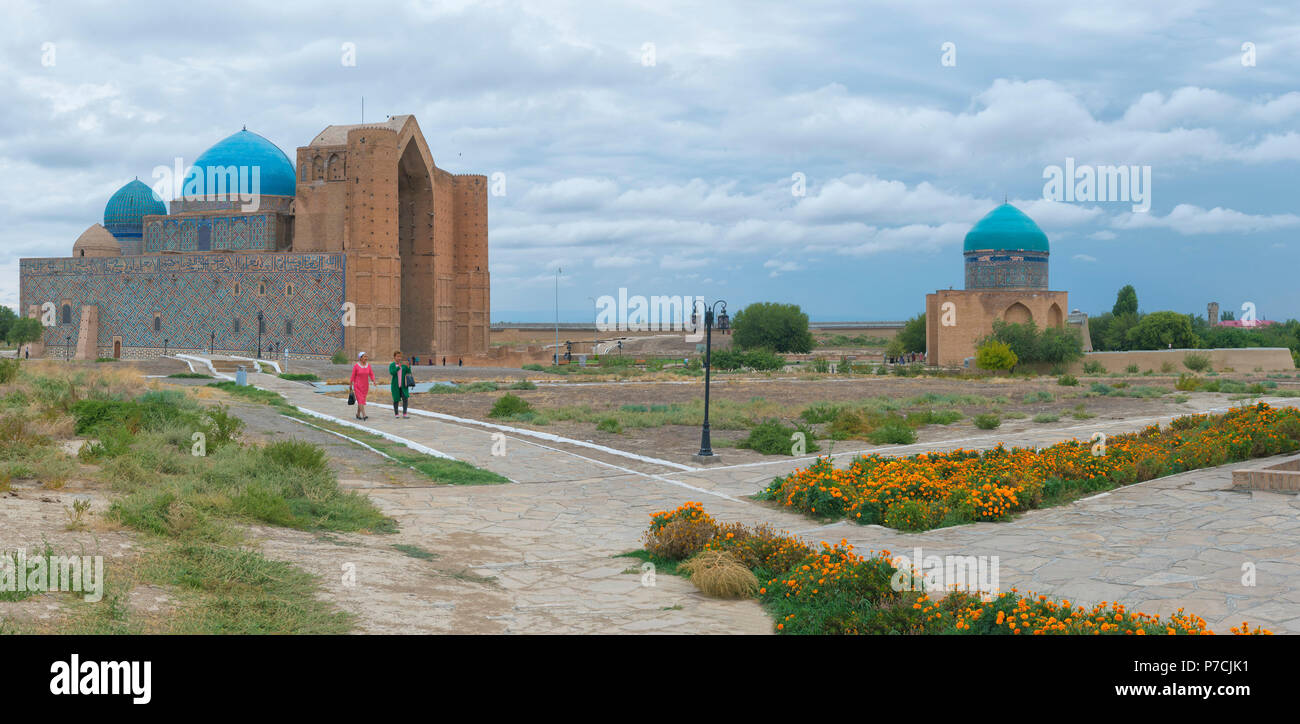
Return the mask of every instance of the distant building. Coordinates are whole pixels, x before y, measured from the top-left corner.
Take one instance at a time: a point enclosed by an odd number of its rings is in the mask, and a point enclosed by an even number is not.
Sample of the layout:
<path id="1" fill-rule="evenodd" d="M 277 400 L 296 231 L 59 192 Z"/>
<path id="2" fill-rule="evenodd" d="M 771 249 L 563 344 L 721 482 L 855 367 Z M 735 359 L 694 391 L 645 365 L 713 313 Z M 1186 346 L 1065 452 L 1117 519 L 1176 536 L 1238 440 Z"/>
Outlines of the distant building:
<path id="1" fill-rule="evenodd" d="M 330 125 L 297 153 L 297 168 L 275 144 L 245 128 L 198 155 L 169 211 L 151 188 L 137 179 L 126 184 L 108 199 L 102 224 L 93 224 L 73 244 L 71 257 L 20 259 L 20 309 L 47 322 L 43 339 L 32 347 L 33 356 L 147 358 L 179 351 L 327 358 L 341 350 L 351 358 L 361 349 L 382 360 L 397 348 L 413 355 L 481 355 L 488 351 L 489 293 L 486 176 L 451 174 L 437 167 L 413 115 L 401 115 L 376 124 Z"/>
<path id="2" fill-rule="evenodd" d="M 974 356 L 978 340 L 990 334 L 995 320 L 1017 323 L 1033 321 L 1041 328 L 1071 326 L 1080 331 L 1085 351 L 1091 351 L 1086 315 L 1077 310 L 1067 315 L 1068 292 L 1049 290 L 1049 243 L 1047 237 L 1029 217 L 1010 204 L 1002 204 L 975 224 L 965 237 L 963 253 L 965 290 L 940 290 L 926 297 L 927 362 L 932 365 L 960 366 L 966 358 Z"/>

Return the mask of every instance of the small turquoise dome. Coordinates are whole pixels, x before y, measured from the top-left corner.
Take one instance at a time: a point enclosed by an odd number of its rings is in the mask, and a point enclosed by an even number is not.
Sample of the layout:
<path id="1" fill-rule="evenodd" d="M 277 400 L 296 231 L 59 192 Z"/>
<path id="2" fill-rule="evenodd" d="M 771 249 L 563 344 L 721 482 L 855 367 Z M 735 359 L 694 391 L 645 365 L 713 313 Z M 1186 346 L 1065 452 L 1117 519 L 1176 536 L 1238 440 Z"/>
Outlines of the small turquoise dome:
<path id="1" fill-rule="evenodd" d="M 204 185 L 210 177 L 207 170 L 212 167 L 237 168 L 241 174 L 251 174 L 253 168 L 257 168 L 259 176 L 259 193 L 263 195 L 295 196 L 296 180 L 294 168 L 287 156 L 274 144 L 262 136 L 244 129 L 222 140 L 205 151 L 196 159 L 182 186 L 183 196 L 191 196 L 196 187 L 206 194 L 219 193 L 219 189 L 207 189 Z M 246 176 L 242 183 L 245 189 L 250 188 L 251 181 Z"/>
<path id="2" fill-rule="evenodd" d="M 965 236 L 964 252 L 987 251 L 1025 251 L 1049 253 L 1049 245 L 1048 238 L 1032 219 L 1010 204 L 1004 203 L 993 210 L 977 222 Z"/>
<path id="3" fill-rule="evenodd" d="M 105 208 L 103 225 L 116 239 L 142 239 L 143 227 L 143 215 L 163 215 L 167 213 L 162 201 L 149 186 L 136 179 L 121 187 L 111 196 Z"/>

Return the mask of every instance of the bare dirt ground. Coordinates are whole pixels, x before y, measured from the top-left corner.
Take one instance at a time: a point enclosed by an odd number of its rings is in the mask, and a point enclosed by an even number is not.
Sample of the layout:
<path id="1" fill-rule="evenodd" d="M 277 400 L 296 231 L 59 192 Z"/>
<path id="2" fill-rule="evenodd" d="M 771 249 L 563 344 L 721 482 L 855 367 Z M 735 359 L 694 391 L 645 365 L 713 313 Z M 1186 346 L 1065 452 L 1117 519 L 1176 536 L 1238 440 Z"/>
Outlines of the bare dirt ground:
<path id="1" fill-rule="evenodd" d="M 956 409 L 966 417 L 950 425 L 930 425 L 917 429 L 918 443 L 957 439 L 978 432 L 972 422 L 973 415 L 996 410 L 1004 417 L 1000 432 L 1008 433 L 1045 427 L 1032 419 L 1042 413 L 1058 415 L 1061 427 L 1077 422 L 1073 415 L 1078 404 L 1098 420 L 1169 414 L 1190 407 L 1177 402 L 1174 393 L 1158 398 L 1084 397 L 1092 380 L 1085 378 L 1077 388 L 1056 385 L 1055 378 L 972 380 L 883 376 L 814 379 L 748 378 L 725 375 L 712 381 L 711 400 L 747 403 L 760 399 L 764 410 L 790 423 L 806 405 L 821 402 L 845 404 L 883 396 L 901 403 L 927 394 L 975 396 L 989 400 L 989 404 L 918 404 L 907 409 Z M 702 399 L 703 380 L 640 382 L 574 382 L 539 385 L 537 390 L 509 391 L 529 401 L 540 412 L 567 406 L 586 406 L 597 412 L 613 412 L 626 405 L 640 406 L 686 404 Z M 689 464 L 700 443 L 700 425 L 625 426 L 622 433 L 601 432 L 590 422 L 554 421 L 542 426 L 513 420 L 504 424 L 592 442 L 643 455 Z M 414 407 L 476 420 L 486 420 L 494 401 L 506 391 L 454 394 L 416 394 L 411 399 Z M 716 446 L 726 448 L 728 462 L 745 463 L 769 458 L 756 452 L 731 447 L 748 432 L 740 429 L 719 429 L 715 418 L 712 437 Z M 1173 378 L 1138 377 L 1128 380 L 1131 386 L 1147 385 L 1165 388 L 1173 393 Z M 1025 402 L 1028 393 L 1051 393 L 1053 400 Z M 861 441 L 841 441 L 838 445 L 862 446 Z M 1107 385 L 1122 380 L 1105 378 Z"/>

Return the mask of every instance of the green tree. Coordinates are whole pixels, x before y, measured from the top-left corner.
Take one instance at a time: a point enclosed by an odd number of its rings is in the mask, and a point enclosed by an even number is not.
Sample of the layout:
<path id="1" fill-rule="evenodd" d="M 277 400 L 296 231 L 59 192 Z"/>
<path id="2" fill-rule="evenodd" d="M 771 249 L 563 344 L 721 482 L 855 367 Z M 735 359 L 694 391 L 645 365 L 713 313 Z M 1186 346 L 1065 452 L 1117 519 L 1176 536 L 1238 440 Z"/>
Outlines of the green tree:
<path id="1" fill-rule="evenodd" d="M 1019 363 L 1058 363 L 1067 362 L 1081 357 L 1083 353 L 1081 338 L 1075 330 L 1049 327 L 1040 331 L 1032 320 L 1022 323 L 1010 323 L 1003 320 L 995 320 L 993 324 L 993 333 L 980 341 L 980 345 L 990 341 L 996 341 L 1006 344 L 1015 354 Z"/>
<path id="2" fill-rule="evenodd" d="M 905 346 L 901 340 L 897 337 L 889 341 L 885 348 L 884 353 L 887 358 L 897 358 L 902 356 L 907 351 Z"/>
<path id="3" fill-rule="evenodd" d="M 1126 336 L 1127 348 L 1137 350 L 1148 350 L 1172 348 L 1196 348 L 1199 340 L 1194 331 L 1191 318 L 1187 315 L 1171 311 L 1160 311 L 1144 315 L 1139 322 L 1128 331 Z"/>
<path id="4" fill-rule="evenodd" d="M 16 345 L 20 348 L 24 345 L 42 338 L 44 330 L 40 320 L 33 318 L 21 318 L 13 320 L 8 332 L 8 341 Z"/>
<path id="5" fill-rule="evenodd" d="M 0 339 L 9 342 L 9 331 L 14 321 L 18 318 L 13 310 L 5 306 L 0 306 Z"/>
<path id="6" fill-rule="evenodd" d="M 1078 331 L 1072 328 L 1062 328 L 1048 327 L 1043 330 L 1038 345 L 1038 357 L 1035 361 L 1057 364 L 1072 361 L 1083 356 L 1082 341 Z"/>
<path id="7" fill-rule="evenodd" d="M 908 320 L 897 335 L 897 339 L 902 343 L 904 352 L 913 352 L 922 353 L 926 352 L 926 313 L 922 313 Z"/>
<path id="8" fill-rule="evenodd" d="M 1017 356 L 1008 344 L 995 340 L 987 340 L 978 347 L 976 353 L 976 366 L 981 369 L 990 370 L 1009 370 L 1014 368 L 1018 362 Z"/>
<path id="9" fill-rule="evenodd" d="M 778 352 L 809 353 L 813 348 L 814 342 L 810 329 L 808 315 L 802 312 L 798 305 L 767 302 L 761 302 L 749 305 L 735 314 L 732 323 L 733 344 L 745 349 L 765 348 Z"/>
<path id="10" fill-rule="evenodd" d="M 1133 315 L 1138 315 L 1138 300 L 1135 288 L 1131 285 L 1126 285 L 1118 291 L 1115 304 L 1113 305 L 1112 312 L 1115 317 L 1119 317 L 1130 314 Z"/>

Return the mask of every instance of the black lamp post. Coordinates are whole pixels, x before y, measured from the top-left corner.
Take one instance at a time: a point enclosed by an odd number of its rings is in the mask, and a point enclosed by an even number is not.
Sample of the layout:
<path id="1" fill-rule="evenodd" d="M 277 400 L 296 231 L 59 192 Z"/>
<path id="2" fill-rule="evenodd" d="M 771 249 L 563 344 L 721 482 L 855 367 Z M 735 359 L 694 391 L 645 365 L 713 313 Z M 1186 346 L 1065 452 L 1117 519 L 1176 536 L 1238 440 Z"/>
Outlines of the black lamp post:
<path id="1" fill-rule="evenodd" d="M 65 336 L 65 362 L 71 361 L 70 360 L 71 340 L 71 336 Z"/>
<path id="2" fill-rule="evenodd" d="M 259 310 L 257 315 L 258 325 L 258 333 L 257 352 L 256 356 L 259 360 L 262 356 L 262 337 L 264 321 L 263 320 L 263 313 Z"/>
<path id="3" fill-rule="evenodd" d="M 726 311 L 726 301 L 718 300 L 711 305 L 705 307 L 704 316 L 706 335 L 704 368 L 705 374 L 705 387 L 704 416 L 701 435 L 701 444 L 699 452 L 694 456 L 695 460 L 702 462 L 711 462 L 717 459 L 711 448 L 709 413 L 710 391 L 711 349 L 711 333 L 714 321 L 714 309 L 721 304 L 721 311 L 718 316 L 719 330 L 729 330 L 729 318 Z"/>
<path id="4" fill-rule="evenodd" d="M 215 341 L 215 331 L 210 330 L 210 337 L 209 354 L 212 355 L 213 353 Z"/>
<path id="5" fill-rule="evenodd" d="M 164 356 L 167 356 L 168 352 L 169 342 L 169 338 L 165 338 L 164 341 Z"/>

